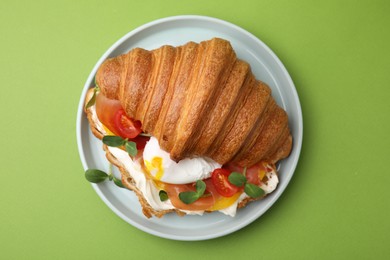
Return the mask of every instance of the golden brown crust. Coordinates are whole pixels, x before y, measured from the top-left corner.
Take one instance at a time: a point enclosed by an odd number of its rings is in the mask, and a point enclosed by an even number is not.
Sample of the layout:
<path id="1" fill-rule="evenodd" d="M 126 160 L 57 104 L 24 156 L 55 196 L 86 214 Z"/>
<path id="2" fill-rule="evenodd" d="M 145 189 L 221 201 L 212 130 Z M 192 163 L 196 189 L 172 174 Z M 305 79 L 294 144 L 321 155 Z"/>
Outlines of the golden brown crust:
<path id="1" fill-rule="evenodd" d="M 216 103 L 215 98 L 220 95 L 222 87 L 221 86 L 225 85 L 235 61 L 235 54 L 229 43 L 225 41 L 211 41 L 209 42 L 200 42 L 197 60 L 194 65 L 192 79 L 189 83 L 189 87 L 186 101 L 183 106 L 181 111 L 177 111 L 180 113 L 180 119 L 176 126 L 176 131 L 174 145 L 169 152 L 172 159 L 179 160 L 183 158 L 194 156 L 193 150 L 198 146 L 198 138 L 200 134 L 205 128 L 204 126 L 207 121 L 208 115 L 214 108 Z M 206 146 L 210 146 L 209 142 Z"/>
<path id="2" fill-rule="evenodd" d="M 284 110 L 277 106 L 276 106 L 272 113 L 272 116 L 268 117 L 263 130 L 256 140 L 253 146 L 247 150 L 245 154 L 239 160 L 235 160 L 239 165 L 244 166 L 249 164 L 253 161 L 257 160 L 257 158 L 268 158 L 274 154 L 275 148 L 278 143 L 278 141 L 283 133 L 286 133 L 287 116 Z M 280 159 L 278 157 L 276 161 Z"/>
<path id="3" fill-rule="evenodd" d="M 231 75 L 225 84 L 221 86 L 219 95 L 216 95 L 214 103 L 214 108 L 208 111 L 205 118 L 205 123 L 202 131 L 198 131 L 199 135 L 197 140 L 198 144 L 194 148 L 194 155 L 208 155 L 219 148 L 222 141 L 222 138 L 224 136 L 229 132 L 224 130 L 229 129 L 228 125 L 230 122 L 234 123 L 230 119 L 234 113 L 234 109 L 236 102 L 240 96 L 245 94 L 241 89 L 244 82 L 250 70 L 249 66 L 247 63 L 237 60 L 234 65 L 230 73 Z M 218 141 L 220 137 L 221 141 Z"/>
<path id="4" fill-rule="evenodd" d="M 163 147 L 166 147 L 167 150 L 171 150 L 174 145 L 176 133 L 176 125 L 179 120 L 181 114 L 177 111 L 181 111 L 184 105 L 192 75 L 192 70 L 198 51 L 198 45 L 192 42 L 190 42 L 181 48 L 177 48 L 175 64 L 172 74 L 168 89 L 155 130 L 154 131 L 159 140 L 159 144 Z"/>
<path id="5" fill-rule="evenodd" d="M 142 111 L 146 109 L 145 104 L 143 98 L 145 94 L 144 91 L 143 86 L 147 85 L 150 80 L 150 74 L 149 72 L 153 66 L 155 60 L 151 52 L 138 48 L 133 50 L 131 55 L 127 55 L 127 59 L 124 60 L 124 65 L 123 70 L 121 76 L 121 81 L 119 86 L 118 84 L 119 92 L 119 99 L 123 107 L 126 112 L 132 114 L 143 113 Z M 127 84 L 123 84 L 126 80 Z"/>
<path id="6" fill-rule="evenodd" d="M 122 73 L 124 67 L 125 55 L 121 55 L 107 60 L 100 66 L 96 76 L 96 82 L 100 82 L 101 86 L 111 86 L 110 88 L 102 87 L 101 90 L 102 94 L 111 99 L 118 99 L 119 97 L 118 93 L 119 85 L 121 81 Z"/>
<path id="7" fill-rule="evenodd" d="M 244 166 L 250 166 L 267 158 L 275 162 L 288 156 L 291 150 L 291 137 L 288 127 L 287 114 L 273 101 L 270 88 L 264 83 L 255 79 L 247 63 L 238 59 L 229 42 L 222 39 L 215 38 L 198 44 L 191 42 L 179 47 L 164 46 L 152 51 L 136 48 L 126 54 L 107 60 L 98 71 L 96 78 L 103 94 L 110 98 L 119 98 L 128 116 L 141 121 L 144 131 L 156 137 L 163 149 L 170 153 L 172 159 L 177 161 L 186 157 L 207 156 L 222 164 L 233 160 Z"/>

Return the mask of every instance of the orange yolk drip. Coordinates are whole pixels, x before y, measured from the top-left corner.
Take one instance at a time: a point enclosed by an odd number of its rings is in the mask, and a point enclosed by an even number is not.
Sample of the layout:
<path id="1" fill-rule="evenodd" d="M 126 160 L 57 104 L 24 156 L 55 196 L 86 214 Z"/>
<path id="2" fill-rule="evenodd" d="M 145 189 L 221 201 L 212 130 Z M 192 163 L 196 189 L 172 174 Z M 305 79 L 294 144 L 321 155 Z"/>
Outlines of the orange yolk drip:
<path id="1" fill-rule="evenodd" d="M 163 176 L 164 172 L 164 169 L 162 165 L 162 158 L 160 157 L 153 157 L 152 161 L 151 162 L 144 160 L 146 170 L 147 170 L 150 175 L 152 175 L 151 172 L 153 170 L 157 170 L 153 178 L 159 181 L 160 181 Z"/>
<path id="2" fill-rule="evenodd" d="M 107 135 L 116 135 L 108 129 L 103 123 L 102 125 L 104 130 L 106 131 Z"/>
<path id="3" fill-rule="evenodd" d="M 237 193 L 230 197 L 226 197 L 220 196 L 220 197 L 216 199 L 215 204 L 210 208 L 208 209 L 211 211 L 221 210 L 226 208 L 230 206 L 236 202 L 239 197 L 242 193 L 243 192 L 237 192 Z"/>
<path id="4" fill-rule="evenodd" d="M 266 173 L 267 172 L 263 170 L 259 170 L 258 177 L 259 175 L 259 180 L 261 181 L 264 177 Z"/>

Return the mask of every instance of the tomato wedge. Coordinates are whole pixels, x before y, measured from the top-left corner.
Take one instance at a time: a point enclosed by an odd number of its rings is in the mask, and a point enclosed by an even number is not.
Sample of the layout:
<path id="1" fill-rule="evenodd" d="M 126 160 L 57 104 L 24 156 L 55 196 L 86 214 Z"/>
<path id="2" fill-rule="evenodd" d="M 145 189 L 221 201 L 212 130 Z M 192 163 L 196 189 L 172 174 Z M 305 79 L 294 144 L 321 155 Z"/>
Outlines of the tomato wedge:
<path id="1" fill-rule="evenodd" d="M 229 182 L 228 177 L 230 175 L 231 171 L 221 168 L 219 168 L 214 170 L 211 176 L 211 179 L 214 186 L 218 192 L 220 194 L 225 197 L 230 197 L 237 193 L 240 189 L 240 188 L 234 185 Z"/>
<path id="2" fill-rule="evenodd" d="M 125 113 L 125 112 L 122 108 L 118 110 L 117 110 L 114 116 L 114 117 L 113 121 L 115 130 L 118 134 L 120 136 L 124 138 L 129 138 L 129 139 L 137 137 L 142 131 L 141 128 L 141 122 L 137 120 L 133 120 L 128 117 Z"/>

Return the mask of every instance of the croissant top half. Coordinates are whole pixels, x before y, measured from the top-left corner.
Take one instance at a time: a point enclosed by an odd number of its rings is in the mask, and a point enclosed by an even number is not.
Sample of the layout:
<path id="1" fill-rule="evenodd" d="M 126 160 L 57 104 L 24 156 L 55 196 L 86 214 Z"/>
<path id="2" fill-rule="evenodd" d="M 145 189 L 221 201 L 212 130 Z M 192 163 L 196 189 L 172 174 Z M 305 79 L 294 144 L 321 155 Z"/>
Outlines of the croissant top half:
<path id="1" fill-rule="evenodd" d="M 178 47 L 166 46 L 150 51 L 139 48 L 132 49 L 128 53 L 106 60 L 97 71 L 96 80 L 102 94 L 111 99 L 118 99 L 129 117 L 141 121 L 143 130 L 157 138 L 162 149 L 170 153 L 171 158 L 177 161 L 186 157 L 207 156 L 222 164 L 232 161 L 242 166 L 250 166 L 260 161 L 274 163 L 290 154 L 292 139 L 288 126 L 288 120 L 286 112 L 278 106 L 271 95 L 271 89 L 264 83 L 255 79 L 247 62 L 238 59 L 230 43 L 224 39 L 215 38 L 198 44 L 193 42 Z"/>

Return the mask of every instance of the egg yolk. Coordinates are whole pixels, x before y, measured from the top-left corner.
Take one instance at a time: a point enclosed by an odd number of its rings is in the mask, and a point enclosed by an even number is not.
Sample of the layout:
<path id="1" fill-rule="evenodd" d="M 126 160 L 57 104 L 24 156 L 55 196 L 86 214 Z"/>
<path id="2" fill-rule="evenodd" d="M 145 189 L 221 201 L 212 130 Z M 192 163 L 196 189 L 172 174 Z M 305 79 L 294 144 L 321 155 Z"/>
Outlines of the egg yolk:
<path id="1" fill-rule="evenodd" d="M 266 173 L 264 170 L 259 170 L 259 171 L 258 175 L 260 180 L 262 180 L 264 177 Z"/>
<path id="2" fill-rule="evenodd" d="M 230 197 L 226 197 L 220 196 L 220 197 L 216 199 L 215 203 L 211 208 L 207 209 L 211 211 L 221 210 L 226 208 L 230 206 L 237 201 L 237 200 L 242 193 L 243 192 L 237 192 L 237 193 Z"/>
<path id="3" fill-rule="evenodd" d="M 102 124 L 103 128 L 107 134 L 108 135 L 116 135 L 110 131 L 104 124 Z"/>
<path id="4" fill-rule="evenodd" d="M 151 161 L 151 162 L 144 160 L 145 166 L 148 171 L 155 179 L 159 181 L 163 177 L 164 171 L 164 169 L 162 165 L 162 158 L 160 157 L 153 157 Z"/>

